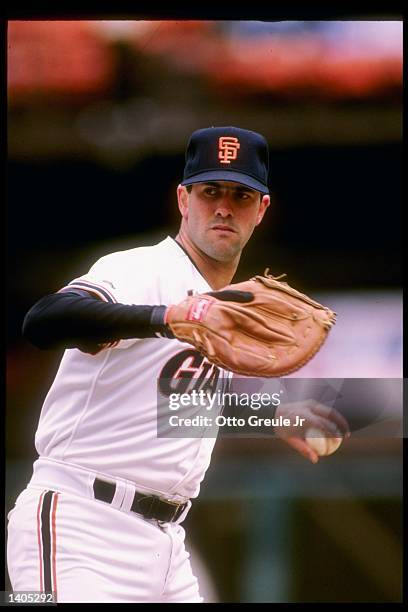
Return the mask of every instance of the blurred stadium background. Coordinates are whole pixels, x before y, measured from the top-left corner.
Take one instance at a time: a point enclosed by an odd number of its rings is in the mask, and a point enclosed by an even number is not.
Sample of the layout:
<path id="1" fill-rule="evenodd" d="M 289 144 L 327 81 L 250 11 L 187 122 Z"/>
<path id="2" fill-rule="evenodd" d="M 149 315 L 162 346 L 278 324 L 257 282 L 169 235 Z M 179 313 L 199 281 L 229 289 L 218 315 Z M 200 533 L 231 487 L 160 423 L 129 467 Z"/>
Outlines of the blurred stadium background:
<path id="1" fill-rule="evenodd" d="M 329 304 L 338 312 L 338 322 L 322 352 L 297 375 L 312 377 L 402 378 L 401 193 L 402 21 L 373 19 L 340 21 L 8 21 L 7 322 L 6 512 L 28 480 L 35 455 L 34 434 L 43 399 L 57 369 L 61 352 L 40 352 L 21 339 L 21 324 L 26 311 L 36 300 L 86 271 L 101 254 L 156 242 L 178 229 L 175 189 L 182 175 L 185 143 L 193 130 L 212 125 L 234 125 L 262 132 L 270 143 L 272 205 L 245 252 L 236 281 L 270 267 L 274 274 L 287 273 L 289 282 Z M 337 454 L 312 467 L 277 440 L 219 439 L 208 476 L 185 524 L 207 601 L 253 602 L 396 601 L 401 600 L 402 439 L 377 435 L 351 439 Z"/>

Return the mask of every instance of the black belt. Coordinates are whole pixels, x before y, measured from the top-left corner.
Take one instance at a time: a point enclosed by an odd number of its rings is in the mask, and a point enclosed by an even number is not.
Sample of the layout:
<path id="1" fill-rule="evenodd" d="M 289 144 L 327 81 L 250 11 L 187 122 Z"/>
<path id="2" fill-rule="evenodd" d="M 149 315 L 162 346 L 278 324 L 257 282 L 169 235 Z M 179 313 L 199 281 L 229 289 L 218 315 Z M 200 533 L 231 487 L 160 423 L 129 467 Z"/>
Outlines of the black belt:
<path id="1" fill-rule="evenodd" d="M 182 503 L 178 503 L 164 500 L 158 497 L 151 495 L 147 495 L 136 491 L 131 506 L 131 511 L 140 514 L 147 519 L 153 519 L 165 522 L 173 522 L 177 520 L 187 506 L 188 502 Z M 96 499 L 109 503 L 113 500 L 116 490 L 116 484 L 114 483 L 95 478 L 93 485 L 94 495 Z"/>

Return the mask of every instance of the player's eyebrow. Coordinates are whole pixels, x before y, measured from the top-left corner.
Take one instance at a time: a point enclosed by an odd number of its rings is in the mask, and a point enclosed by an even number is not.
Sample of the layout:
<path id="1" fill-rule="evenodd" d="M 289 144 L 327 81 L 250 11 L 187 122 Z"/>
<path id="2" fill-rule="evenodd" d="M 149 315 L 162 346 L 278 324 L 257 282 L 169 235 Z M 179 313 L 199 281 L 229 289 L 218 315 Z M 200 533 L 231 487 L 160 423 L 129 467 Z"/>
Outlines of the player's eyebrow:
<path id="1" fill-rule="evenodd" d="M 246 187 L 241 185 L 238 185 L 232 189 L 236 190 L 235 191 L 251 193 L 256 193 L 256 190 L 249 188 Z"/>

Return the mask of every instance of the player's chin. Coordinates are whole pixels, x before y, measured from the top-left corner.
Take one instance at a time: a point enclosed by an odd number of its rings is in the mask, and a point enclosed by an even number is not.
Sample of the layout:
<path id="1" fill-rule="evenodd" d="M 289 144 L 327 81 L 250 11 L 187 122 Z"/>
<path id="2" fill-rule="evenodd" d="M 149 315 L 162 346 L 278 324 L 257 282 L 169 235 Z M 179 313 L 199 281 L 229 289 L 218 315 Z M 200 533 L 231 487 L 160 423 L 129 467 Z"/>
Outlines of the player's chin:
<path id="1" fill-rule="evenodd" d="M 241 252 L 242 248 L 240 241 L 235 234 L 235 239 L 219 239 L 215 241 L 212 241 L 210 248 L 211 256 L 215 259 L 219 261 L 229 261 L 233 259 Z"/>
<path id="2" fill-rule="evenodd" d="M 236 231 L 226 230 L 210 229 L 208 237 L 212 244 L 225 244 L 232 245 L 236 247 L 240 246 L 242 241 L 240 234 Z"/>

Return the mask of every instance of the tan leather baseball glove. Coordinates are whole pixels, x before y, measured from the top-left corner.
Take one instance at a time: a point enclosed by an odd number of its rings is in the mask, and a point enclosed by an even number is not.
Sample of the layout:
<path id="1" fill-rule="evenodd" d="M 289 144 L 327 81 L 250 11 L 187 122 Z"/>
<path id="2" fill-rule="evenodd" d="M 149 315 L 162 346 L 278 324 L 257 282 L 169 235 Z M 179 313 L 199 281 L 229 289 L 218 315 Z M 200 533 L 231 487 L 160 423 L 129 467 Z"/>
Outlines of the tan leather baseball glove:
<path id="1" fill-rule="evenodd" d="M 179 304 L 170 306 L 166 312 L 166 322 L 175 337 L 193 345 L 213 363 L 235 373 L 248 376 L 274 377 L 288 374 L 297 370 L 307 363 L 319 350 L 336 318 L 337 314 L 279 280 L 283 276 L 273 277 L 266 269 L 264 276 L 256 276 L 247 281 L 226 286 L 223 290 L 188 297 Z"/>

